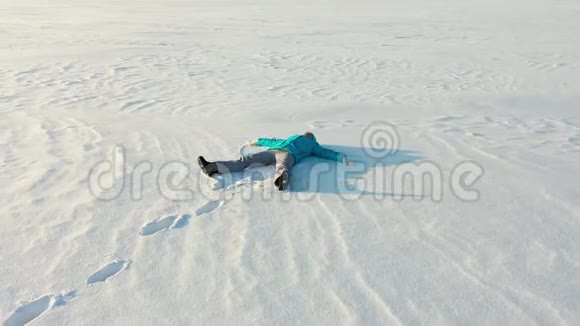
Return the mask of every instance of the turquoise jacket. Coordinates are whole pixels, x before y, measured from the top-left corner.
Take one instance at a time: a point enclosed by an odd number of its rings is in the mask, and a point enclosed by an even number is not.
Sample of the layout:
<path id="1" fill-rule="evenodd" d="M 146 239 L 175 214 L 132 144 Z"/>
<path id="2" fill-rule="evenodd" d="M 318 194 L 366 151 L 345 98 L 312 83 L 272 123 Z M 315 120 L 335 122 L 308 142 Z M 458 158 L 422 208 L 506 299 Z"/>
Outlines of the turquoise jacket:
<path id="1" fill-rule="evenodd" d="M 293 135 L 286 139 L 266 138 L 259 138 L 257 142 L 258 146 L 268 147 L 271 150 L 281 150 L 289 152 L 294 156 L 297 162 L 306 157 L 311 156 L 317 156 L 323 158 L 340 162 L 343 160 L 343 155 L 335 151 L 323 147 L 319 145 L 315 138 L 311 139 L 302 135 Z"/>

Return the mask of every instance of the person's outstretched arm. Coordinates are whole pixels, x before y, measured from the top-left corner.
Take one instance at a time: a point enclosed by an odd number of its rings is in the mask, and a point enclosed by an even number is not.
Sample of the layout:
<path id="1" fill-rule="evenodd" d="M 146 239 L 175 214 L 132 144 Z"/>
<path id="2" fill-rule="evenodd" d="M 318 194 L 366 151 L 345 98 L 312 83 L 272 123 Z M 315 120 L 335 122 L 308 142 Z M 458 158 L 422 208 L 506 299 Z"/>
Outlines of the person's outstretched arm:
<path id="1" fill-rule="evenodd" d="M 280 142 L 282 141 L 282 139 L 272 138 L 258 138 L 258 139 L 255 143 L 255 145 L 263 147 L 272 147 L 276 145 Z"/>
<path id="2" fill-rule="evenodd" d="M 314 149 L 313 151 L 314 155 L 315 155 L 322 158 L 339 162 L 343 162 L 346 160 L 346 156 L 342 154 L 327 148 L 325 148 L 319 145 L 317 145 Z"/>

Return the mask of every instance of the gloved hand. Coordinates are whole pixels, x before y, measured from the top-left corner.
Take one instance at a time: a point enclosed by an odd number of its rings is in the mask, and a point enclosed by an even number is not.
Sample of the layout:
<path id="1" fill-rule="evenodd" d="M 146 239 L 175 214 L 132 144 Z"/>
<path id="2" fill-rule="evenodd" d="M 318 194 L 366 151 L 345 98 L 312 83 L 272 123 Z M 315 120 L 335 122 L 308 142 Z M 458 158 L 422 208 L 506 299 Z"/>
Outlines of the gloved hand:
<path id="1" fill-rule="evenodd" d="M 246 145 L 251 146 L 258 146 L 258 142 L 255 140 L 251 140 L 247 142 Z"/>
<path id="2" fill-rule="evenodd" d="M 352 163 L 352 161 L 348 160 L 347 156 L 343 154 L 342 155 L 342 163 L 347 165 L 351 165 Z"/>

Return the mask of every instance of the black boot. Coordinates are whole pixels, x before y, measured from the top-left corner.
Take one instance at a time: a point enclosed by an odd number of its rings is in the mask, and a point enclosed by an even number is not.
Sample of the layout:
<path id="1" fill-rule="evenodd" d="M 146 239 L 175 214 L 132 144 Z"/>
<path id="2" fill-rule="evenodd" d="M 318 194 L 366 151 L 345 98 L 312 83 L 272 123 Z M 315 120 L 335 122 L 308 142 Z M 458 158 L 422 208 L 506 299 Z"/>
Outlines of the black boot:
<path id="1" fill-rule="evenodd" d="M 274 185 L 278 188 L 279 191 L 284 191 L 286 190 L 288 185 L 289 175 L 287 171 L 285 171 L 274 181 Z"/>
<path id="2" fill-rule="evenodd" d="M 200 167 L 202 172 L 207 175 L 210 176 L 215 173 L 218 173 L 217 164 L 214 162 L 208 162 L 203 156 L 199 156 L 198 159 L 198 163 Z"/>

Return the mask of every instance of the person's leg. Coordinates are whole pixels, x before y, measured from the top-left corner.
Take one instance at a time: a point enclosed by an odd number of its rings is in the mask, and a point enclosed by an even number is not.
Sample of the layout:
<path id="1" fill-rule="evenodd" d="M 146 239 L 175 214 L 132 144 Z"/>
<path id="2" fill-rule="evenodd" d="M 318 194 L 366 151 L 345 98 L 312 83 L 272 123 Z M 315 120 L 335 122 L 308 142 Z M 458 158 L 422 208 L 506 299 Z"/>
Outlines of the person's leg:
<path id="1" fill-rule="evenodd" d="M 216 161 L 218 173 L 225 173 L 238 172 L 252 166 L 265 166 L 274 164 L 276 162 L 275 155 L 275 151 L 264 151 L 252 155 L 248 157 L 237 159 L 239 160 L 225 161 Z"/>
<path id="2" fill-rule="evenodd" d="M 279 179 L 284 173 L 289 179 L 291 167 L 295 164 L 295 160 L 294 155 L 288 152 L 284 151 L 276 151 L 275 154 L 276 164 L 274 178 L 276 186 L 279 186 Z"/>

